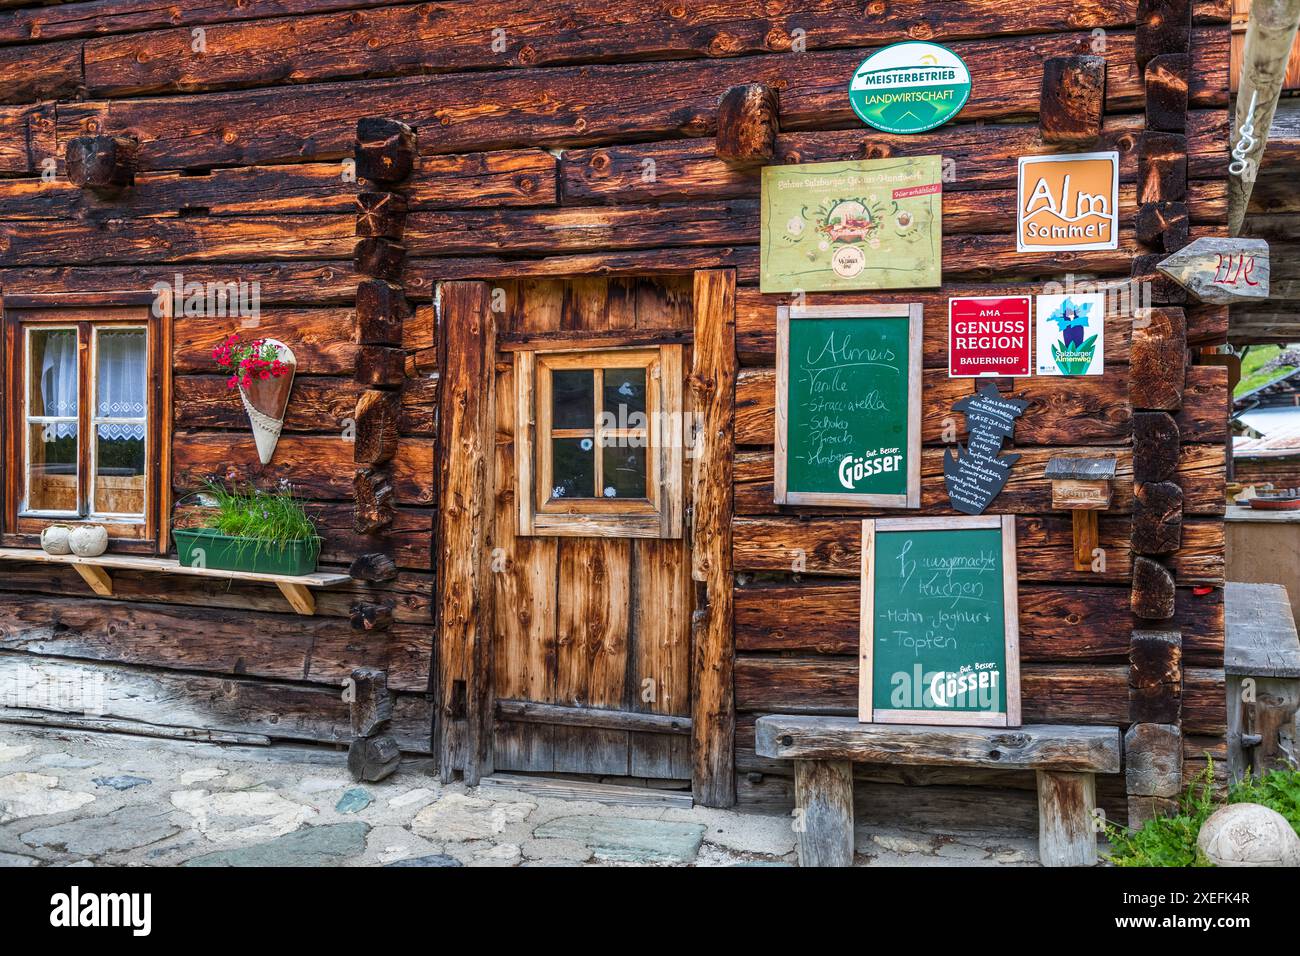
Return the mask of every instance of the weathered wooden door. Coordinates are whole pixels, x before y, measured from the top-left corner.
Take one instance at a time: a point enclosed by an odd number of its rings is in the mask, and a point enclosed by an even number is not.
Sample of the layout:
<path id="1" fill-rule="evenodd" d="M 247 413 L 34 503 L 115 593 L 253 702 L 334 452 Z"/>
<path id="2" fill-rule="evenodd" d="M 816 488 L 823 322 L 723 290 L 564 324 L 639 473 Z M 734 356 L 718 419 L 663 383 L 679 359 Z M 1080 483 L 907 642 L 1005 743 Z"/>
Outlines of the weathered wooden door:
<path id="1" fill-rule="evenodd" d="M 689 522 L 690 456 L 663 454 L 662 468 L 675 470 L 676 493 L 682 496 L 675 534 L 647 537 L 620 531 L 616 510 L 622 497 L 644 495 L 644 470 L 655 471 L 646 450 L 601 449 L 601 410 L 616 431 L 629 434 L 628 413 L 647 412 L 645 396 L 684 395 L 693 318 L 691 276 L 655 279 L 575 279 L 493 284 L 498 296 L 495 408 L 497 426 L 490 525 L 494 719 L 492 746 L 495 770 L 587 774 L 637 778 L 690 780 L 691 618 L 694 605 Z M 533 480 L 545 480 L 537 501 L 557 503 L 530 534 L 521 533 L 520 498 Z M 540 370 L 549 362 L 560 369 L 543 381 Z M 538 435 L 534 415 L 555 429 Z M 582 517 L 593 509 L 606 512 L 591 522 Z M 682 415 L 689 435 L 689 399 Z"/>

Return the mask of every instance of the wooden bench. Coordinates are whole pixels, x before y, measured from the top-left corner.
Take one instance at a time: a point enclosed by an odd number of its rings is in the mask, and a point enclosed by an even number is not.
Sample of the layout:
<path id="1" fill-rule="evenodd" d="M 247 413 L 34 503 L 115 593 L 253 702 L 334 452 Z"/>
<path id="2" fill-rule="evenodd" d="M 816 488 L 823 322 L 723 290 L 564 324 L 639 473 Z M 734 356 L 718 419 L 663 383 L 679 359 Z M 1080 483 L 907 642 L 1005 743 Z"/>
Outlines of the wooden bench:
<path id="1" fill-rule="evenodd" d="M 950 727 L 859 723 L 855 718 L 788 715 L 768 715 L 757 719 L 756 750 L 763 757 L 795 760 L 796 805 L 800 813 L 796 829 L 800 866 L 852 866 L 854 853 L 853 762 L 893 765 L 956 766 L 1036 770 L 1039 812 L 1039 857 L 1044 866 L 1084 866 L 1096 864 L 1095 773 L 1118 773 L 1121 768 L 1120 730 L 1108 727 L 1042 725 L 1013 728 Z"/>

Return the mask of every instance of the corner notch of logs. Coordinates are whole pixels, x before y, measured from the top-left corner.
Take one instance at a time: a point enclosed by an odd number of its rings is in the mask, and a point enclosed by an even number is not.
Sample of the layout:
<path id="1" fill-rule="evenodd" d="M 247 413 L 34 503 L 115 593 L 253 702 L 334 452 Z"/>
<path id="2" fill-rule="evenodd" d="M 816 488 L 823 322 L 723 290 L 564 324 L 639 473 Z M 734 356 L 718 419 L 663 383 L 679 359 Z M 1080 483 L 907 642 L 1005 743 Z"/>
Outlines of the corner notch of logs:
<path id="1" fill-rule="evenodd" d="M 397 190 L 413 171 L 417 160 L 417 141 L 414 129 L 395 119 L 368 116 L 358 121 L 354 151 L 357 177 L 365 183 L 356 200 L 356 269 L 361 276 L 356 297 L 357 358 L 354 379 L 365 388 L 358 398 L 354 415 L 355 430 L 354 463 L 359 466 L 354 476 L 354 530 L 360 534 L 375 534 L 392 525 L 395 509 L 391 463 L 396 453 L 400 435 L 401 391 L 406 379 L 406 356 L 402 347 L 404 322 L 410 311 L 400 279 L 407 252 L 402 243 L 408 208 L 408 198 Z M 382 617 L 361 615 L 364 629 L 385 629 L 389 622 Z"/>
<path id="2" fill-rule="evenodd" d="M 1087 146 L 1096 143 L 1101 134 L 1105 92 L 1106 61 L 1104 57 L 1091 55 L 1050 57 L 1044 61 L 1040 115 L 1040 134 L 1045 143 L 1072 146 Z"/>
<path id="3" fill-rule="evenodd" d="M 1134 50 L 1146 93 L 1146 128 L 1138 137 L 1138 206 L 1135 237 L 1148 251 L 1134 258 L 1133 283 L 1149 284 L 1151 308 L 1134 309 L 1129 374 L 1129 395 L 1133 419 L 1133 509 L 1130 542 L 1132 557 L 1131 611 L 1137 622 L 1131 636 L 1129 667 L 1129 727 L 1125 735 L 1125 769 L 1129 827 L 1139 827 L 1148 819 L 1171 812 L 1182 786 L 1183 731 L 1181 721 L 1183 677 L 1181 632 L 1172 626 L 1179 598 L 1171 559 L 1182 544 L 1183 491 L 1174 479 L 1181 455 L 1181 436 L 1173 414 L 1182 408 L 1189 358 L 1185 290 L 1156 269 L 1161 260 L 1189 243 L 1187 144 L 1188 78 L 1191 72 L 1192 0 L 1139 0 Z"/>
<path id="4" fill-rule="evenodd" d="M 394 713 L 393 698 L 387 687 L 387 673 L 381 669 L 359 668 L 352 671 L 349 679 L 345 683 L 344 700 L 348 703 L 352 738 L 348 751 L 347 763 L 351 774 L 357 782 L 378 782 L 393 774 L 399 767 L 401 755 L 397 739 L 387 731 Z"/>
<path id="5" fill-rule="evenodd" d="M 761 164 L 770 161 L 776 154 L 776 140 L 779 133 L 779 95 L 776 88 L 762 84 L 746 84 L 732 87 L 724 92 L 719 99 L 715 153 L 718 159 L 737 164 Z"/>

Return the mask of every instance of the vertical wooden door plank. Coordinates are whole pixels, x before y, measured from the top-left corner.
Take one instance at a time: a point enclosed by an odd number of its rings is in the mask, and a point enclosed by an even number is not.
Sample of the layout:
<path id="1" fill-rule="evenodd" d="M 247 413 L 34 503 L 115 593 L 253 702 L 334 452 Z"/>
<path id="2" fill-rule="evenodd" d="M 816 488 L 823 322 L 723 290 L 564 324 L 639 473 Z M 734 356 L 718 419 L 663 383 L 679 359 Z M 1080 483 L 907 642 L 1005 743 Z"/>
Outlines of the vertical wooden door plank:
<path id="1" fill-rule="evenodd" d="M 516 522 L 513 443 L 515 399 L 513 369 L 505 369 L 497 374 L 497 439 L 496 443 L 493 554 L 490 568 L 496 606 L 494 680 L 497 698 L 552 702 L 555 684 L 556 585 L 557 561 L 556 538 L 520 537 L 515 535 Z"/>
<path id="2" fill-rule="evenodd" d="M 700 418 L 700 433 L 692 475 L 694 516 L 692 564 L 694 580 L 703 584 L 703 606 L 695 616 L 693 668 L 693 788 L 696 801 L 706 806 L 725 807 L 735 803 L 734 754 L 734 660 L 732 542 L 734 425 L 737 360 L 735 345 L 735 273 L 729 269 L 696 272 L 694 284 L 694 352 L 691 385 Z"/>
<path id="3" fill-rule="evenodd" d="M 665 714 L 690 715 L 690 621 L 694 593 L 689 580 L 689 557 L 684 540 L 646 540 L 634 542 L 634 574 L 637 599 L 633 612 L 634 647 L 631 668 L 630 704 L 633 711 Z"/>
<path id="4" fill-rule="evenodd" d="M 490 582 L 492 469 L 495 456 L 496 421 L 494 407 L 495 316 L 490 309 L 490 289 L 484 282 L 448 282 L 442 288 L 443 321 L 440 327 L 440 409 L 438 439 L 438 517 L 437 522 L 438 616 L 437 715 L 435 739 L 443 782 L 450 782 L 459 762 L 466 782 L 472 785 L 492 769 L 491 691 L 492 586 Z"/>
<path id="5" fill-rule="evenodd" d="M 622 709 L 626 678 L 630 613 L 630 541 L 598 538 L 570 538 L 559 541 L 558 578 L 560 582 L 557 651 L 557 703 L 570 706 Z"/>

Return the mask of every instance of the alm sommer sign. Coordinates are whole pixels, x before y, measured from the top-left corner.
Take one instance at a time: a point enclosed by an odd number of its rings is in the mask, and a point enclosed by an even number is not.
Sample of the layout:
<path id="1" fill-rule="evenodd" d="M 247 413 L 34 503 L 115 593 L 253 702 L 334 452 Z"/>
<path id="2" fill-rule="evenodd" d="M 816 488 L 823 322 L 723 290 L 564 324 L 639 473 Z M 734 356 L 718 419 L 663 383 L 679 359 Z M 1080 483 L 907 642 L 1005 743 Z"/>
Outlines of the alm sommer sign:
<path id="1" fill-rule="evenodd" d="M 947 48 L 926 42 L 903 42 L 881 49 L 866 59 L 855 72 L 849 86 L 850 103 L 855 113 L 867 124 L 884 132 L 906 134 L 923 132 L 936 128 L 956 116 L 968 101 L 971 91 L 971 74 L 961 58 Z"/>
<path id="2" fill-rule="evenodd" d="M 1118 249 L 1118 205 L 1119 161 L 1117 152 L 1083 154 L 1019 157 L 1017 233 L 1018 252 L 1109 250 Z"/>

